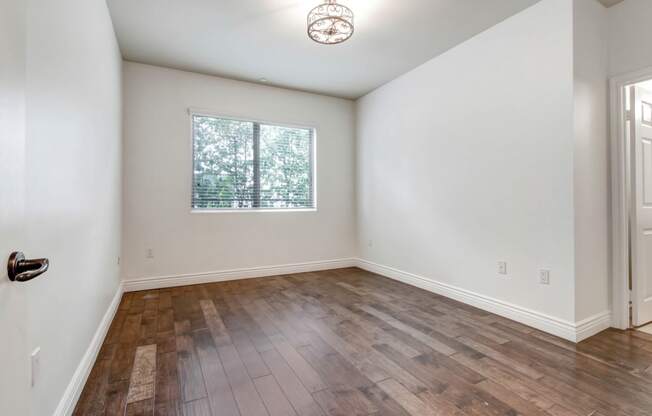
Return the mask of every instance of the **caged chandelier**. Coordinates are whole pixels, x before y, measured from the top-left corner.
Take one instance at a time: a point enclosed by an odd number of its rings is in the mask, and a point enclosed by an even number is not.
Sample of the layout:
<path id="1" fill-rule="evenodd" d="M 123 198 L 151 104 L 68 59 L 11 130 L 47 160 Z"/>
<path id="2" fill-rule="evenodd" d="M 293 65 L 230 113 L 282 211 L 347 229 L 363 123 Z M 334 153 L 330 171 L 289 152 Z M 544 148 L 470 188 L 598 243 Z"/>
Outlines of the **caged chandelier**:
<path id="1" fill-rule="evenodd" d="M 336 0 L 325 0 L 325 2 L 311 10 L 307 17 L 308 29 L 308 36 L 316 42 L 323 44 L 336 44 L 344 42 L 352 36 L 354 31 L 353 17 L 353 12 L 348 7 L 338 4 Z"/>

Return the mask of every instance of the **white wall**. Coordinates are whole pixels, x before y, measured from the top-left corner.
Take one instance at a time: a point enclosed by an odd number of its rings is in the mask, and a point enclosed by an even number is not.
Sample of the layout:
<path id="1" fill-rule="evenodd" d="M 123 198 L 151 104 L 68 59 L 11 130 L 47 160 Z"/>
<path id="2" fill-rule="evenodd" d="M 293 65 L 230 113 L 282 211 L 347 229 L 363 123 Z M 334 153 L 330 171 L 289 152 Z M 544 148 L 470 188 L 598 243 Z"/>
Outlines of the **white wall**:
<path id="1" fill-rule="evenodd" d="M 121 192 L 121 60 L 105 0 L 33 0 L 28 3 L 27 64 L 27 242 L 24 252 L 31 257 L 50 257 L 52 269 L 29 285 L 31 347 L 41 346 L 41 369 L 37 385 L 33 390 L 33 415 L 52 415 L 116 292 L 120 278 L 117 260 L 120 250 Z"/>
<path id="2" fill-rule="evenodd" d="M 652 47 L 650 47 L 650 39 L 652 39 L 652 26 L 650 22 L 652 18 L 652 0 L 627 0 L 608 9 L 609 37 L 609 72 L 611 76 L 634 71 L 652 66 Z"/>
<path id="3" fill-rule="evenodd" d="M 609 175 L 607 127 L 607 72 L 608 60 L 607 9 L 594 0 L 574 0 L 574 129 L 575 133 L 574 162 L 575 255 L 576 297 L 576 320 L 580 321 L 610 309 L 609 290 L 610 285 L 609 274 Z"/>
<path id="4" fill-rule="evenodd" d="M 23 0 L 0 0 L 0 217 L 0 258 L 5 262 L 9 255 L 24 244 L 25 169 L 25 80 L 26 4 Z M 29 310 L 27 306 L 28 287 L 15 284 L 9 280 L 6 267 L 3 263 L 0 267 L 0 331 L 3 341 L 0 347 L 0 415 L 30 415 L 30 402 L 28 392 L 29 385 L 27 316 Z"/>
<path id="5" fill-rule="evenodd" d="M 255 267 L 347 258 L 355 256 L 354 171 L 354 120 L 353 101 L 339 99 L 126 62 L 124 68 L 125 138 L 123 257 L 124 277 L 128 279 L 158 276 L 183 275 Z M 190 214 L 190 189 L 192 166 L 190 127 L 188 108 L 200 108 L 220 114 L 285 123 L 312 125 L 317 128 L 317 212 L 287 212 L 265 213 L 255 212 Z M 150 247 L 155 257 L 147 260 L 146 253 Z"/>
<path id="6" fill-rule="evenodd" d="M 362 258 L 571 322 L 575 320 L 574 281 L 573 136 L 572 3 L 565 0 L 544 0 L 358 100 L 357 113 L 358 208 L 359 250 Z M 542 268 L 551 269 L 551 286 L 538 284 L 538 270 Z M 508 276 L 497 275 L 497 261 L 508 261 Z"/>

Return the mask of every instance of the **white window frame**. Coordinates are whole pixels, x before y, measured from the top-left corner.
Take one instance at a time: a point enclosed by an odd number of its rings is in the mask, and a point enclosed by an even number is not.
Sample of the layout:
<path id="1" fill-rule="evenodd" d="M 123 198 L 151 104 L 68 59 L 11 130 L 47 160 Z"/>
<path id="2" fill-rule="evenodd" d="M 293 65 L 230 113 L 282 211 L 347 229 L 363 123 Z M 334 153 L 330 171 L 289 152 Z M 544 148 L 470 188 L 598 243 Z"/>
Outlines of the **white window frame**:
<path id="1" fill-rule="evenodd" d="M 234 115 L 226 115 L 222 113 L 207 110 L 192 108 L 188 108 L 190 156 L 190 165 L 189 172 L 190 176 L 189 187 L 187 198 L 191 205 L 190 214 L 237 214 L 260 213 L 313 213 L 318 211 L 318 181 L 317 170 L 318 128 L 314 125 L 295 123 L 280 122 L 272 120 L 266 120 Z M 194 116 L 198 116 L 211 117 L 230 120 L 256 123 L 289 128 L 312 129 L 312 185 L 313 207 L 309 208 L 218 208 L 204 209 L 192 207 L 192 192 L 194 181 L 194 125 L 193 120 Z"/>

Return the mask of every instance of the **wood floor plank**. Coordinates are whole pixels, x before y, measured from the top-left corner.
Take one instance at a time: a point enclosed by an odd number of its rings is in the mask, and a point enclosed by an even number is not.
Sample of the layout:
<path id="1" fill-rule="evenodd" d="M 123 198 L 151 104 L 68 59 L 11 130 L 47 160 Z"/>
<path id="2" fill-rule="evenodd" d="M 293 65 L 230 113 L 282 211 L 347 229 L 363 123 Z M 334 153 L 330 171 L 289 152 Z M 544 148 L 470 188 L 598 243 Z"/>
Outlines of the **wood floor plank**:
<path id="1" fill-rule="evenodd" d="M 383 370 L 386 374 L 400 382 L 415 394 L 419 392 L 427 389 L 427 386 L 421 381 L 403 368 L 374 349 L 373 346 L 366 342 L 356 334 L 342 327 L 340 332 L 348 342 L 360 346 L 364 351 L 369 361 Z"/>
<path id="2" fill-rule="evenodd" d="M 99 360 L 91 371 L 86 383 L 86 387 L 79 400 L 81 405 L 76 408 L 74 412 L 74 416 L 85 415 L 90 415 L 103 414 L 106 404 L 109 385 L 109 380 L 110 360 Z"/>
<path id="3" fill-rule="evenodd" d="M 495 350 L 490 347 L 466 337 L 457 337 L 461 342 L 473 349 L 497 361 L 502 363 L 508 367 L 512 368 L 533 379 L 539 379 L 543 377 L 543 374 L 532 368 L 519 362 L 505 354 Z"/>
<path id="4" fill-rule="evenodd" d="M 144 400 L 154 399 L 155 384 L 156 378 L 156 367 L 157 369 L 156 359 L 157 355 L 156 344 L 140 346 L 136 349 L 134 362 L 127 399 L 128 404 Z"/>
<path id="5" fill-rule="evenodd" d="M 233 345 L 227 345 L 218 347 L 219 356 L 222 363 L 240 412 L 242 416 L 268 416 L 265 406 L 247 372 L 245 367 Z"/>
<path id="6" fill-rule="evenodd" d="M 361 390 L 366 397 L 376 405 L 379 406 L 379 411 L 374 415 L 383 416 L 407 416 L 409 415 L 405 409 L 381 389 L 378 385 L 374 384 L 373 386 L 361 389 Z"/>
<path id="7" fill-rule="evenodd" d="M 378 386 L 386 393 L 396 401 L 412 416 L 432 416 L 433 411 L 429 406 L 398 382 L 390 378 L 379 383 Z"/>
<path id="8" fill-rule="evenodd" d="M 217 346 L 230 345 L 231 341 L 229 334 L 221 318 L 215 307 L 214 303 L 210 300 L 201 300 L 200 305 L 202 310 L 208 327 Z"/>
<path id="9" fill-rule="evenodd" d="M 473 307 L 355 268 L 343 269 L 128 293 L 124 295 L 75 409 L 74 416 L 148 415 L 153 416 L 422 416 L 650 416 L 652 407 L 652 335 L 609 329 L 578 345 Z"/>
<path id="10" fill-rule="evenodd" d="M 464 416 L 468 415 L 452 403 L 442 397 L 442 395 L 429 390 L 428 390 L 418 394 L 418 396 L 432 411 L 432 416 Z"/>
<path id="11" fill-rule="evenodd" d="M 399 351 L 408 357 L 413 358 L 419 355 L 423 352 L 416 349 L 401 340 L 401 338 L 393 336 L 390 332 L 386 331 L 381 325 L 378 325 L 365 317 L 350 310 L 337 303 L 325 303 L 336 315 L 347 321 L 350 321 L 350 324 L 355 325 L 355 329 L 368 338 L 373 340 L 375 343 L 386 344 Z"/>
<path id="12" fill-rule="evenodd" d="M 155 403 L 157 407 L 160 405 L 170 402 L 178 402 L 180 399 L 180 393 L 177 369 L 177 359 L 176 346 L 175 351 L 171 352 L 159 353 L 157 357 L 156 385 L 155 392 Z"/>
<path id="13" fill-rule="evenodd" d="M 316 403 L 311 395 L 281 355 L 275 350 L 269 350 L 262 353 L 262 357 L 281 387 L 281 388 L 299 416 L 312 416 L 323 415 L 323 412 L 318 404 Z"/>
<path id="14" fill-rule="evenodd" d="M 203 377 L 195 349 L 193 340 L 187 329 L 190 327 L 190 321 L 176 322 L 177 333 L 176 340 L 178 375 L 182 402 L 187 403 L 206 397 L 206 391 Z"/>
<path id="15" fill-rule="evenodd" d="M 328 395 L 316 395 L 320 392 L 313 393 L 314 398 L 320 397 L 322 401 L 333 400 L 337 402 L 337 406 L 327 404 L 326 408 L 336 407 L 338 411 L 342 411 L 347 414 L 356 415 L 365 415 L 374 413 L 378 411 L 378 407 L 363 394 L 361 389 L 371 387 L 374 383 L 365 377 L 354 367 L 343 359 L 338 354 L 334 352 L 321 356 L 316 352 L 312 346 L 305 346 L 300 348 L 300 352 L 319 372 L 319 373 L 328 385 Z M 325 407 L 320 403 L 323 409 Z"/>
<path id="16" fill-rule="evenodd" d="M 117 381 L 119 382 L 110 383 L 106 393 L 105 410 L 105 415 L 124 415 L 126 408 L 126 401 L 129 384 L 128 381 Z M 84 402 L 80 402 L 78 406 L 81 404 Z"/>
<path id="17" fill-rule="evenodd" d="M 213 416 L 210 409 L 208 400 L 205 398 L 199 399 L 188 403 L 184 403 L 183 408 L 183 416 Z"/>
<path id="18" fill-rule="evenodd" d="M 356 388 L 341 390 L 334 392 L 335 398 L 346 414 L 351 415 L 366 415 L 379 413 L 380 409 L 373 400 L 371 400 L 360 390 Z"/>
<path id="19" fill-rule="evenodd" d="M 490 380 L 486 380 L 476 385 L 482 390 L 508 405 L 520 413 L 535 416 L 549 416 L 549 413 L 533 404 L 521 398 L 501 385 Z"/>
<path id="20" fill-rule="evenodd" d="M 294 409 L 283 393 L 275 378 L 271 374 L 266 376 L 260 377 L 254 380 L 254 383 L 265 405 L 270 416 L 296 416 L 296 413 Z"/>
<path id="21" fill-rule="evenodd" d="M 313 346 L 304 346 L 299 349 L 302 356 L 315 368 L 331 390 L 338 391 L 353 388 L 358 388 L 370 386 L 374 383 L 366 377 L 356 368 L 344 359 L 340 355 L 333 351 L 321 356 Z"/>
<path id="22" fill-rule="evenodd" d="M 239 330 L 232 333 L 231 336 L 233 343 L 247 370 L 247 371 L 252 379 L 265 376 L 270 374 L 270 372 L 247 333 Z"/>
<path id="23" fill-rule="evenodd" d="M 453 355 L 456 351 L 445 344 L 422 332 L 409 326 L 398 320 L 368 305 L 361 305 L 359 308 L 373 315 L 384 321 L 388 324 L 422 342 L 436 351 L 446 355 Z"/>
<path id="24" fill-rule="evenodd" d="M 285 338 L 279 334 L 276 334 L 269 337 L 278 352 L 285 360 L 309 392 L 313 393 L 326 388 L 326 386 L 319 375 L 301 355 L 297 352 L 293 346 L 289 344 Z"/>
<path id="25" fill-rule="evenodd" d="M 121 343 L 117 347 L 112 360 L 111 361 L 111 365 L 109 373 L 109 382 L 111 383 L 119 381 L 128 381 L 131 375 L 131 371 L 135 355 L 136 343 Z"/>
<path id="26" fill-rule="evenodd" d="M 154 400 L 150 398 L 136 402 L 128 403 L 125 412 L 125 416 L 149 416 L 153 415 L 155 409 L 154 404 Z"/>
<path id="27" fill-rule="evenodd" d="M 195 343 L 202 373 L 205 383 L 209 404 L 213 414 L 223 416 L 239 416 L 238 407 L 217 351 L 210 333 L 204 330 L 200 330 L 193 333 L 193 339 Z"/>
<path id="28" fill-rule="evenodd" d="M 331 416 L 358 416 L 353 414 L 347 410 L 342 408 L 339 401 L 335 395 L 329 389 L 325 389 L 315 393 L 312 395 L 314 399 L 319 405 L 326 415 Z"/>
<path id="29" fill-rule="evenodd" d="M 461 364 L 472 369 L 486 377 L 486 378 L 507 388 L 514 394 L 532 403 L 540 408 L 545 409 L 553 407 L 556 402 L 549 395 L 543 394 L 537 389 L 533 389 L 524 382 L 524 376 L 514 372 L 494 361 L 486 358 L 480 359 L 474 359 L 461 354 L 457 354 L 451 357 Z"/>
<path id="30" fill-rule="evenodd" d="M 404 356 L 399 352 L 387 345 L 382 344 L 374 347 L 391 360 L 419 379 L 427 385 L 429 390 L 442 391 L 447 387 L 446 378 L 442 376 L 444 370 L 435 366 L 428 365 L 426 362 L 421 362 Z"/>
<path id="31" fill-rule="evenodd" d="M 389 378 L 388 374 L 376 364 L 371 362 L 368 358 L 365 351 L 347 342 L 334 332 L 322 321 L 317 321 L 310 324 L 323 340 L 362 373 L 371 380 L 375 382 Z"/>
<path id="32" fill-rule="evenodd" d="M 255 301 L 253 306 L 256 308 L 256 314 L 259 318 L 263 314 L 271 319 L 275 327 L 290 341 L 293 346 L 301 346 L 309 343 L 309 338 L 306 334 L 307 331 L 302 319 L 298 319 L 294 317 L 285 309 L 281 307 L 274 308 L 264 299 L 259 299 Z M 304 312 L 298 307 L 297 315 L 302 316 Z M 275 334 L 267 334 L 270 338 Z"/>

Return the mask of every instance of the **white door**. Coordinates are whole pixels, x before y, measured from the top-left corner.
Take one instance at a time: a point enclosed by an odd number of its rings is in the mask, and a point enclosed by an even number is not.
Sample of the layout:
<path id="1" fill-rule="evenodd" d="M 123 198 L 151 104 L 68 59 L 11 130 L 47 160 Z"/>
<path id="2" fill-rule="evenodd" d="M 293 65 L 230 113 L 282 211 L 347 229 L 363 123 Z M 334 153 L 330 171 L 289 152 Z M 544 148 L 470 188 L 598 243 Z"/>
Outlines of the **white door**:
<path id="1" fill-rule="evenodd" d="M 14 283 L 9 280 L 7 274 L 7 260 L 11 252 L 19 250 L 24 243 L 25 135 L 25 0 L 0 0 L 0 217 L 0 415 L 29 415 L 29 356 L 27 334 L 27 284 Z"/>
<path id="2" fill-rule="evenodd" d="M 631 219 L 632 295 L 633 326 L 639 326 L 652 321 L 652 93 L 638 87 L 631 87 L 630 92 L 631 113 L 632 117 L 630 125 L 632 196 Z"/>

